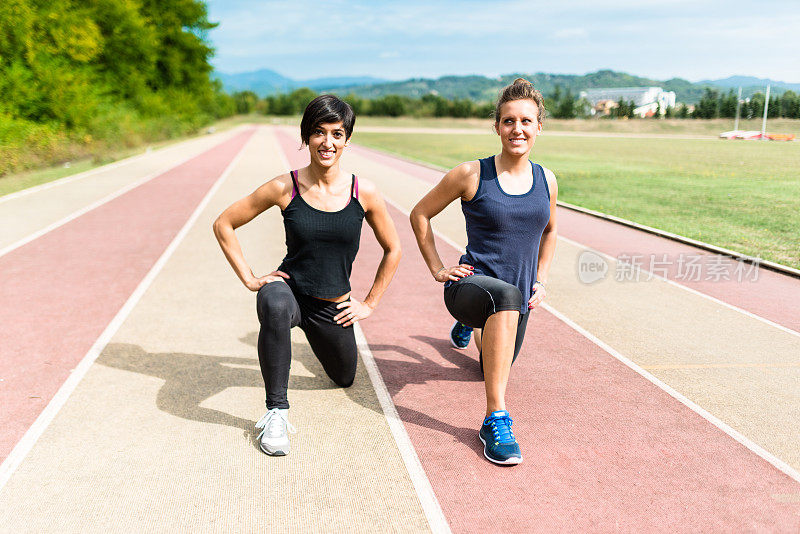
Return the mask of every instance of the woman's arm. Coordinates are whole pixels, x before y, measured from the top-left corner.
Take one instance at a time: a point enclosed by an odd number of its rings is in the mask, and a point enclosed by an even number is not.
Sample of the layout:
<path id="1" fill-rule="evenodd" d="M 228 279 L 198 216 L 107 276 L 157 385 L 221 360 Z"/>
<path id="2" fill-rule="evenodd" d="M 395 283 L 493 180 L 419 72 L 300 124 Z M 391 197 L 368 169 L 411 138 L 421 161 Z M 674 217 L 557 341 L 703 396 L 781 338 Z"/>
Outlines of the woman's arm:
<path id="1" fill-rule="evenodd" d="M 436 186 L 423 197 L 411 211 L 410 220 L 421 253 L 434 279 L 440 282 L 459 279 L 472 274 L 472 267 L 464 264 L 446 268 L 443 263 L 436 249 L 434 236 L 430 220 L 456 199 L 461 198 L 465 200 L 471 199 L 477 191 L 477 178 L 480 172 L 478 161 L 473 161 L 462 164 L 449 171 Z"/>
<path id="2" fill-rule="evenodd" d="M 535 283 L 533 288 L 534 292 L 529 302 L 529 308 L 532 309 L 539 305 L 544 299 L 546 295 L 545 285 L 547 282 L 551 263 L 555 250 L 557 238 L 557 201 L 558 187 L 555 175 L 551 170 L 544 168 L 545 176 L 550 194 L 550 218 L 548 223 L 543 232 L 540 242 L 537 270 L 537 283 Z"/>
<path id="3" fill-rule="evenodd" d="M 288 274 L 277 271 L 261 277 L 255 276 L 246 261 L 235 233 L 235 229 L 247 223 L 264 211 L 279 203 L 291 188 L 289 176 L 286 174 L 269 181 L 244 198 L 237 201 L 222 212 L 213 224 L 213 230 L 225 256 L 239 278 L 246 287 L 252 291 L 257 291 L 265 284 L 281 278 L 289 278 Z"/>
<path id="4" fill-rule="evenodd" d="M 374 281 L 370 290 L 363 302 L 359 302 L 351 298 L 347 301 L 341 303 L 336 307 L 345 309 L 334 317 L 335 321 L 345 327 L 350 325 L 359 320 L 367 318 L 377 306 L 382 296 L 392 279 L 398 267 L 401 256 L 401 249 L 400 240 L 392 220 L 386 208 L 384 200 L 373 183 L 362 179 L 359 183 L 359 201 L 365 209 L 365 217 L 384 253 L 376 273 Z"/>

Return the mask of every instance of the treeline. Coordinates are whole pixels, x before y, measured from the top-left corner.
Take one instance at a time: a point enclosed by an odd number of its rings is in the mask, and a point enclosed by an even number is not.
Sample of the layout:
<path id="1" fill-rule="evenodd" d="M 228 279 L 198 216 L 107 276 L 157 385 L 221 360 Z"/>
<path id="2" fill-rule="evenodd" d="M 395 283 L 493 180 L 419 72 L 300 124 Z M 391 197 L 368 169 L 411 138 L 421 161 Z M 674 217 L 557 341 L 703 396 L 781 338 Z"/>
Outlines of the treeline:
<path id="1" fill-rule="evenodd" d="M 418 98 L 395 95 L 388 95 L 373 99 L 367 99 L 350 94 L 342 97 L 352 106 L 358 116 L 382 116 L 397 117 L 402 116 L 437 117 L 458 117 L 462 118 L 475 117 L 485 118 L 490 116 L 494 108 L 492 104 L 478 104 L 468 99 L 459 99 L 449 100 L 443 97 L 431 94 Z M 308 103 L 318 94 L 309 88 L 300 88 L 289 93 L 270 96 L 261 99 L 252 91 L 237 92 L 233 94 L 238 113 L 257 113 L 284 116 L 301 114 Z"/>
<path id="2" fill-rule="evenodd" d="M 429 94 L 418 98 L 396 95 L 390 95 L 369 99 L 350 94 L 343 97 L 354 109 L 358 116 L 412 116 L 419 117 L 490 118 L 494 110 L 493 103 L 482 103 L 460 98 L 450 100 L 439 95 Z M 312 90 L 304 87 L 289 93 L 260 98 L 250 90 L 232 94 L 237 112 L 242 114 L 255 113 L 284 116 L 301 114 L 307 103 L 318 94 Z M 715 118 L 731 118 L 735 116 L 737 95 L 731 91 L 724 94 L 714 89 L 706 89 L 699 103 L 693 108 L 683 104 L 662 110 L 659 105 L 652 118 L 710 119 Z M 590 102 L 579 98 L 569 89 L 563 89 L 557 85 L 551 94 L 544 96 L 547 116 L 561 119 L 592 118 Z M 800 96 L 792 91 L 787 91 L 780 96 L 770 97 L 768 117 L 800 118 Z M 740 116 L 745 119 L 762 116 L 765 95 L 756 93 L 741 104 Z M 636 118 L 634 102 L 620 99 L 607 115 L 597 116 L 603 118 Z"/>
<path id="3" fill-rule="evenodd" d="M 735 118 L 737 102 L 737 94 L 731 90 L 726 93 L 711 89 L 706 89 L 704 94 L 692 113 L 691 117 L 708 119 L 715 118 Z M 771 96 L 767 110 L 768 118 L 776 118 L 780 117 L 800 119 L 800 95 L 790 90 L 779 96 Z M 765 94 L 758 92 L 741 103 L 740 117 L 746 119 L 763 117 Z"/>
<path id="4" fill-rule="evenodd" d="M 205 33 L 216 25 L 208 21 L 205 3 L 196 0 L 1 0 L 0 6 L 0 175 L 10 171 L 83 156 L 104 154 L 110 149 L 135 145 L 192 131 L 213 119 L 234 114 L 236 109 L 234 100 L 223 92 L 219 83 L 211 81 L 209 59 L 213 52 Z"/>
<path id="5" fill-rule="evenodd" d="M 476 102 L 470 99 L 462 98 L 448 99 L 436 94 L 428 94 L 419 98 L 397 95 L 387 95 L 372 99 L 368 99 L 352 94 L 341 97 L 352 106 L 358 116 L 384 116 L 393 117 L 408 116 L 421 117 L 492 118 L 494 110 L 494 104 L 490 102 Z M 287 116 L 301 114 L 309 101 L 318 94 L 309 88 L 301 88 L 288 93 L 259 98 L 253 91 L 236 92 L 232 95 L 236 103 L 237 113 L 259 113 L 269 115 Z M 564 90 L 557 85 L 553 93 L 544 97 L 547 116 L 560 119 L 587 118 L 591 116 L 590 112 L 591 106 L 586 100 L 577 98 L 569 89 Z M 611 117 L 633 117 L 634 103 L 620 100 L 617 107 L 611 111 Z"/>
<path id="6" fill-rule="evenodd" d="M 489 102 L 478 103 L 466 98 L 447 99 L 439 95 L 429 94 L 418 98 L 396 95 L 387 95 L 377 98 L 369 99 L 350 94 L 343 97 L 353 108 L 357 115 L 366 116 L 387 116 L 391 117 L 408 116 L 422 117 L 489 118 L 494 111 L 494 104 Z M 237 112 L 242 114 L 253 113 L 284 116 L 301 114 L 308 102 L 318 94 L 309 88 L 301 88 L 288 93 L 259 98 L 253 91 L 236 92 L 232 95 L 236 103 Z M 576 100 L 569 90 L 562 92 L 558 87 L 555 94 L 545 98 L 545 107 L 549 116 L 557 118 L 572 118 L 580 116 L 588 116 L 588 102 Z"/>

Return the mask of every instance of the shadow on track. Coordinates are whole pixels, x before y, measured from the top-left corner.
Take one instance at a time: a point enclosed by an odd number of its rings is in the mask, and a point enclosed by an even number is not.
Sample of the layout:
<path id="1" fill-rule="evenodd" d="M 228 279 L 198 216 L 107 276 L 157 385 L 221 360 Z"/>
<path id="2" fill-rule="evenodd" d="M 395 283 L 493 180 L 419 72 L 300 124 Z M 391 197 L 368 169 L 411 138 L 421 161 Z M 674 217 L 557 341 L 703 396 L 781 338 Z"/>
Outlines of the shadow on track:
<path id="1" fill-rule="evenodd" d="M 442 381 L 471 382 L 482 382 L 483 378 L 478 361 L 465 353 L 452 347 L 447 339 L 418 335 L 414 335 L 411 339 L 428 344 L 446 361 L 456 366 L 445 366 L 426 356 L 419 352 L 410 349 L 406 346 L 386 344 L 370 345 L 392 399 L 408 385 Z M 472 427 L 458 427 L 434 418 L 427 414 L 396 403 L 397 411 L 403 421 L 451 435 L 458 441 L 468 446 L 482 457 L 483 447 L 478 438 L 476 428 Z M 391 358 L 392 353 L 405 356 L 404 361 L 398 361 Z M 407 358 L 413 358 L 416 362 L 409 362 Z"/>
<path id="2" fill-rule="evenodd" d="M 257 358 L 230 357 L 180 353 L 150 353 L 135 344 L 114 343 L 108 345 L 97 360 L 101 365 L 155 377 L 164 381 L 156 396 L 155 402 L 159 410 L 187 420 L 224 425 L 242 430 L 254 447 L 258 448 L 257 436 L 258 432 L 254 427 L 255 421 L 243 418 L 218 410 L 200 406 L 203 402 L 230 387 L 251 387 L 263 389 L 264 385 Z M 383 414 L 370 384 L 356 384 L 348 388 L 340 388 L 329 379 L 322 367 L 307 345 L 292 343 L 292 361 L 301 364 L 315 376 L 290 376 L 289 389 L 294 390 L 315 390 L 342 389 L 352 401 L 364 407 Z M 239 340 L 255 347 L 258 333 L 254 332 Z"/>

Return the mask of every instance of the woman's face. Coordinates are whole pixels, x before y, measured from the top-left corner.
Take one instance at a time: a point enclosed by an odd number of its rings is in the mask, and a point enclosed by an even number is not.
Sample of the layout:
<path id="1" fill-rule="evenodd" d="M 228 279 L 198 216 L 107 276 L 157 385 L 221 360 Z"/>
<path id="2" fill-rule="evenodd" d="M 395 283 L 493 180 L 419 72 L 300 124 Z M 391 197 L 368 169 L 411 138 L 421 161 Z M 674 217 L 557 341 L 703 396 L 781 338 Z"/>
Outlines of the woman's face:
<path id="1" fill-rule="evenodd" d="M 346 135 L 344 127 L 342 122 L 337 122 L 318 125 L 313 129 L 309 138 L 309 149 L 312 162 L 324 167 L 331 167 L 337 164 L 342 154 L 345 147 L 349 145 Z"/>
<path id="2" fill-rule="evenodd" d="M 495 129 L 500 138 L 503 150 L 509 154 L 522 156 L 530 152 L 537 136 L 541 131 L 541 125 L 538 120 L 538 106 L 532 99 L 508 101 L 501 106 L 499 121 L 495 123 Z"/>

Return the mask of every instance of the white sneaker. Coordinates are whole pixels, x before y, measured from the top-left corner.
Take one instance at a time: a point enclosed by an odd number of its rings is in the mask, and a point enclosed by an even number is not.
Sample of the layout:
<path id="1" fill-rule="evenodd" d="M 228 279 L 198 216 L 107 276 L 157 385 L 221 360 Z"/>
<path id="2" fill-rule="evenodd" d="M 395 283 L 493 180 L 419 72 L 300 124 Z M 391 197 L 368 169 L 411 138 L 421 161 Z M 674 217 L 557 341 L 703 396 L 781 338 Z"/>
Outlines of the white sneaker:
<path id="1" fill-rule="evenodd" d="M 288 454 L 290 449 L 287 431 L 292 433 L 296 433 L 296 429 L 287 421 L 288 409 L 281 409 L 275 408 L 268 411 L 254 426 L 258 429 L 262 429 L 258 437 L 262 451 L 269 455 L 282 456 Z"/>

